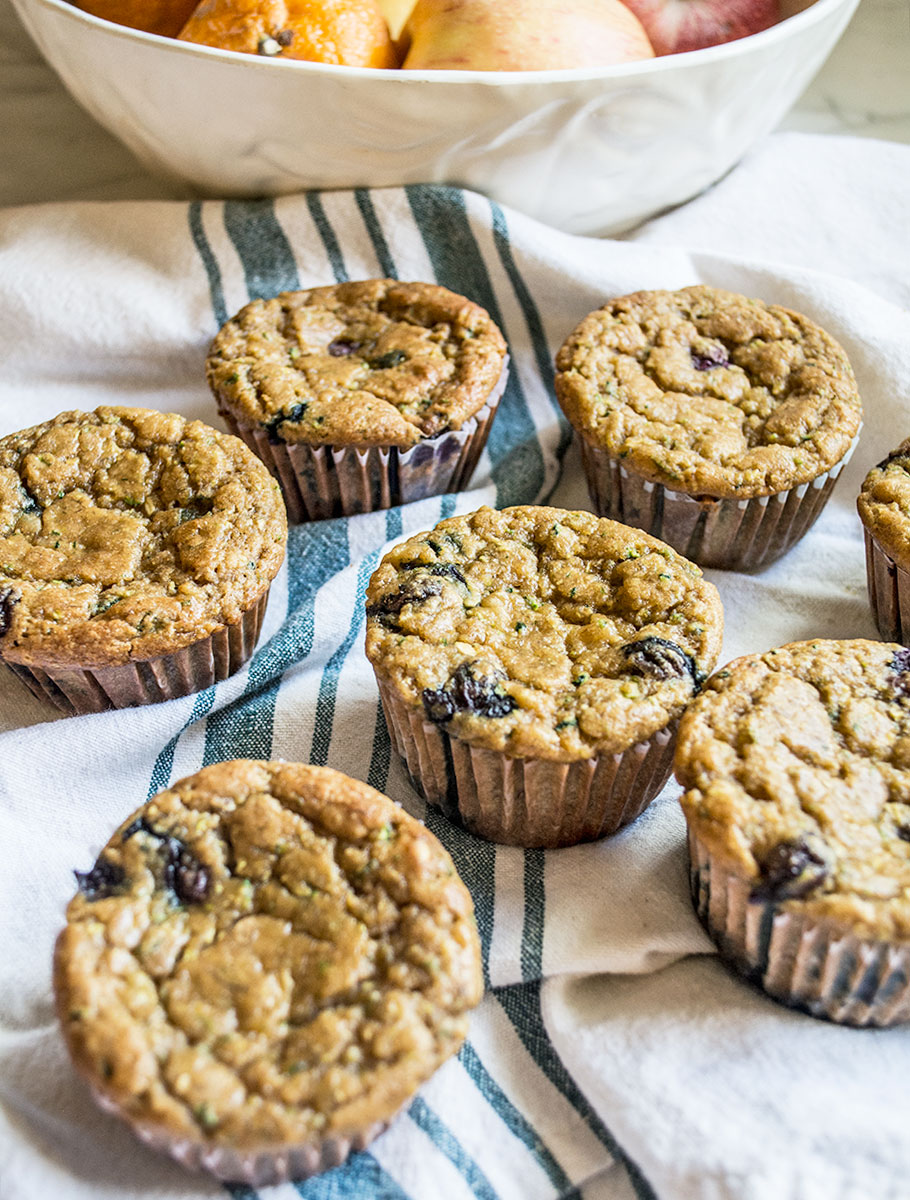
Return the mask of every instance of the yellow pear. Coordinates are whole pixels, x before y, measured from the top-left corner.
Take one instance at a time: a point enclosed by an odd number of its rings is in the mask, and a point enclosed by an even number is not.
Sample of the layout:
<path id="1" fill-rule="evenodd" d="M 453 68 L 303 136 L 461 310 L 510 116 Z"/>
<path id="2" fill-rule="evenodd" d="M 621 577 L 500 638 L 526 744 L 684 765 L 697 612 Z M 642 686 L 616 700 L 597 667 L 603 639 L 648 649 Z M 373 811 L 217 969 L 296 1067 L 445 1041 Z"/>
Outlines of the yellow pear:
<path id="1" fill-rule="evenodd" d="M 398 37 L 414 5 L 414 0 L 379 0 L 379 6 L 386 20 L 393 38 Z"/>
<path id="2" fill-rule="evenodd" d="M 401 41 L 405 54 L 402 65 L 404 69 L 437 70 L 518 71 L 597 67 L 654 57 L 654 51 L 640 22 L 620 0 L 417 0 L 404 28 Z"/>

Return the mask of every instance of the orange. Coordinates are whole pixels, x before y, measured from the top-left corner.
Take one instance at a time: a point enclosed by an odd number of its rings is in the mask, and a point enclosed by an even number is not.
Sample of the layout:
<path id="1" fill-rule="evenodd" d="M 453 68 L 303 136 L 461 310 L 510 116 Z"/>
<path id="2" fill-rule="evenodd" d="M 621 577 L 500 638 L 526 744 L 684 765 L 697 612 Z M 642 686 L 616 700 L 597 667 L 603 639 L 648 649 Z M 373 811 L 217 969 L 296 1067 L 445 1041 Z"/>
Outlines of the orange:
<path id="1" fill-rule="evenodd" d="M 180 39 L 231 50 L 271 57 L 278 57 L 354 66 L 395 67 L 397 60 L 387 25 L 376 0 L 201 0 L 179 34 Z"/>
<path id="2" fill-rule="evenodd" d="M 175 37 L 196 6 L 197 0 L 77 0 L 78 7 L 91 14 L 121 25 L 165 36 Z"/>

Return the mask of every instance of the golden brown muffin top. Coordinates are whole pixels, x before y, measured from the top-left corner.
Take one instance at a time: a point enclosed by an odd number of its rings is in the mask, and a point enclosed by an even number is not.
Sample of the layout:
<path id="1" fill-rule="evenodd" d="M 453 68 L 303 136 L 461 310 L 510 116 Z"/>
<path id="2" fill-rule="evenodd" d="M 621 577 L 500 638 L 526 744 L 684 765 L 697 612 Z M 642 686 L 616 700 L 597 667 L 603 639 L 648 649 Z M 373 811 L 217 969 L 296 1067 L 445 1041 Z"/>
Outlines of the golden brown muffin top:
<path id="1" fill-rule="evenodd" d="M 240 760 L 207 767 L 151 799 L 124 822 L 80 881 L 54 954 L 57 1010 L 76 1065 L 127 1119 L 242 1150 L 306 1143 L 331 1134 L 354 1134 L 391 1117 L 425 1079 L 459 1047 L 467 1031 L 467 1013 L 482 997 L 480 958 L 472 901 L 444 848 L 426 828 L 381 793 L 334 770 L 300 764 Z"/>
<path id="2" fill-rule="evenodd" d="M 857 500 L 857 506 L 863 524 L 894 560 L 905 570 L 910 570 L 910 437 L 901 443 L 889 456 L 868 472 Z"/>
<path id="3" fill-rule="evenodd" d="M 515 756 L 569 762 L 623 749 L 646 739 L 677 717 L 715 664 L 721 647 L 723 620 L 719 594 L 694 565 L 654 537 L 605 518 L 550 507 L 520 506 L 498 511 L 488 508 L 440 522 L 434 529 L 404 541 L 385 556 L 368 585 L 366 652 L 378 675 L 391 683 L 403 701 L 459 739 Z"/>
<path id="4" fill-rule="evenodd" d="M 236 438 L 178 415 L 137 408 L 102 407 L 90 413 L 67 411 L 50 421 L 0 438 L 0 657 L 12 662 L 39 665 L 107 666 L 167 653 L 203 638 L 224 624 L 235 623 L 268 587 L 284 558 L 287 524 L 281 492 L 263 464 Z"/>
<path id="5" fill-rule="evenodd" d="M 406 447 L 460 426 L 483 407 L 503 373 L 507 348 L 499 330 L 483 307 L 439 285 L 376 279 L 283 293 L 273 299 L 252 301 L 223 326 L 210 347 L 206 375 L 220 406 L 238 421 L 265 428 L 273 440 L 294 443 Z"/>
<path id="6" fill-rule="evenodd" d="M 847 919 L 861 936 L 910 938 L 910 651 L 898 645 L 865 640 L 799 642 L 736 660 L 713 676 L 681 720 L 675 760 L 676 777 L 687 791 L 681 799 L 686 818 L 699 840 L 751 883 L 754 896 L 813 914 Z"/>
<path id="7" fill-rule="evenodd" d="M 784 308 L 714 288 L 695 286 L 675 291 L 644 291 L 614 299 L 584 319 L 564 343 L 557 356 L 556 394 L 570 422 L 582 437 L 606 450 L 643 478 L 691 495 L 750 498 L 786 490 L 824 474 L 846 454 L 861 425 L 861 406 L 852 369 L 840 344 L 808 318 Z"/>

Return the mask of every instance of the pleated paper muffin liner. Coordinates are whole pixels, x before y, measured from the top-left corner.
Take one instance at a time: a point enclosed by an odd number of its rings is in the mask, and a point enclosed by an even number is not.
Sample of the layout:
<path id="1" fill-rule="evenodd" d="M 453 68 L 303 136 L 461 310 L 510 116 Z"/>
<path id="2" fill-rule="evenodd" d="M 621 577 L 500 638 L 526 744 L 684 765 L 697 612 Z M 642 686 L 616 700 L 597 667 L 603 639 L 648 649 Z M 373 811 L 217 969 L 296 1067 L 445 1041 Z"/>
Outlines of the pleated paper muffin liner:
<path id="1" fill-rule="evenodd" d="M 724 959 L 776 1000 L 817 1017 L 852 1026 L 887 1026 L 910 1020 L 910 944 L 858 937 L 844 921 L 807 915 L 798 908 L 782 907 L 780 902 L 751 898 L 752 881 L 742 878 L 706 846 L 689 827 L 690 886 L 696 912 Z"/>
<path id="2" fill-rule="evenodd" d="M 195 693 L 231 676 L 250 658 L 260 633 L 269 593 L 267 588 L 237 622 L 219 627 L 208 636 L 180 649 L 154 657 L 106 667 L 85 668 L 27 665 L 0 658 L 38 698 L 50 702 L 69 716 L 155 703 Z"/>
<path id="3" fill-rule="evenodd" d="M 243 439 L 266 465 L 280 484 L 291 523 L 370 512 L 444 493 L 462 490 L 468 483 L 480 457 L 508 378 L 508 357 L 499 379 L 481 409 L 457 428 L 403 449 L 392 446 L 332 446 L 275 440 L 264 427 L 240 421 L 219 402 L 219 411 L 232 432 Z"/>
<path id="4" fill-rule="evenodd" d="M 389 682 L 377 680 L 391 740 L 418 791 L 430 803 L 440 808 L 450 820 L 479 836 L 498 843 L 533 848 L 557 848 L 606 837 L 635 820 L 662 789 L 670 775 L 676 722 L 620 753 L 598 755 L 590 759 L 567 763 L 528 758 L 511 758 L 501 752 L 475 747 L 451 736 L 400 699 Z"/>
<path id="5" fill-rule="evenodd" d="M 580 437 L 581 454 L 591 498 L 597 512 L 643 530 L 664 541 L 700 566 L 745 571 L 757 570 L 767 566 L 791 549 L 811 528 L 827 502 L 839 476 L 857 446 L 858 434 L 840 461 L 812 481 L 774 494 L 748 499 L 703 497 L 697 498 L 642 478 L 605 450 Z"/>
<path id="6" fill-rule="evenodd" d="M 906 644 L 910 641 L 910 573 L 898 565 L 872 534 L 864 527 L 867 585 L 869 599 L 878 630 L 884 640 Z"/>
<path id="7" fill-rule="evenodd" d="M 362 1150 L 387 1127 L 388 1122 L 375 1123 L 362 1132 L 349 1136 L 331 1135 L 311 1143 L 286 1145 L 260 1150 L 243 1150 L 173 1134 L 157 1125 L 132 1120 L 114 1100 L 93 1086 L 92 1094 L 101 1108 L 125 1121 L 140 1140 L 155 1150 L 169 1155 L 188 1169 L 207 1172 L 224 1182 L 242 1184 L 258 1188 L 306 1178 L 343 1164 L 351 1154 Z"/>

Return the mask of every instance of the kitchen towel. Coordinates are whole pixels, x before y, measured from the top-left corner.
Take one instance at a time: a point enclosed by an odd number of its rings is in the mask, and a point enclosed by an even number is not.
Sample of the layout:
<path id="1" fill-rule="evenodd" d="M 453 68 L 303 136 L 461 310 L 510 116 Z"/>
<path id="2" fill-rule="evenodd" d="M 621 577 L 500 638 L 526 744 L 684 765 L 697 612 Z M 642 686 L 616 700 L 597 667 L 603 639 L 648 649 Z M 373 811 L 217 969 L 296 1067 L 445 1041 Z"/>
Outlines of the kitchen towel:
<path id="1" fill-rule="evenodd" d="M 910 149 L 849 140 L 779 134 L 700 199 L 618 242 L 571 237 L 460 189 L 434 186 L 300 195 L 272 201 L 89 203 L 0 210 L 0 433 L 12 431 L 62 411 L 111 403 L 146 405 L 220 423 L 203 377 L 204 350 L 219 324 L 250 298 L 290 288 L 379 275 L 439 281 L 486 305 L 506 334 L 513 360 L 511 380 L 471 490 L 383 512 L 293 528 L 257 652 L 240 674 L 199 695 L 147 708 L 75 718 L 60 718 L 0 669 L 0 1199 L 189 1198 L 225 1194 L 225 1188 L 153 1154 L 93 1105 L 69 1064 L 53 1017 L 49 961 L 76 870 L 88 867 L 114 827 L 149 795 L 206 763 L 237 756 L 292 758 L 329 765 L 370 782 L 419 815 L 446 844 L 475 899 L 487 990 L 467 1043 L 369 1150 L 322 1178 L 262 1191 L 264 1200 L 462 1200 L 729 1200 L 884 1200 L 910 1196 L 910 1141 L 904 1117 L 910 1031 L 842 1029 L 782 1008 L 729 974 L 716 958 L 688 902 L 682 822 L 673 783 L 631 828 L 604 842 L 550 852 L 500 847 L 469 837 L 419 800 L 391 750 L 363 646 L 363 587 L 387 546 L 455 511 L 540 501 L 588 507 L 579 458 L 552 394 L 553 354 L 578 320 L 613 294 L 704 281 L 807 312 L 844 344 L 856 370 L 867 416 L 859 446 L 817 527 L 782 560 L 757 576 L 711 571 L 727 611 L 723 659 L 810 636 L 877 636 L 868 609 L 855 496 L 865 471 L 910 432 L 910 315 L 902 308 L 910 266 L 904 216 L 910 196 Z"/>

